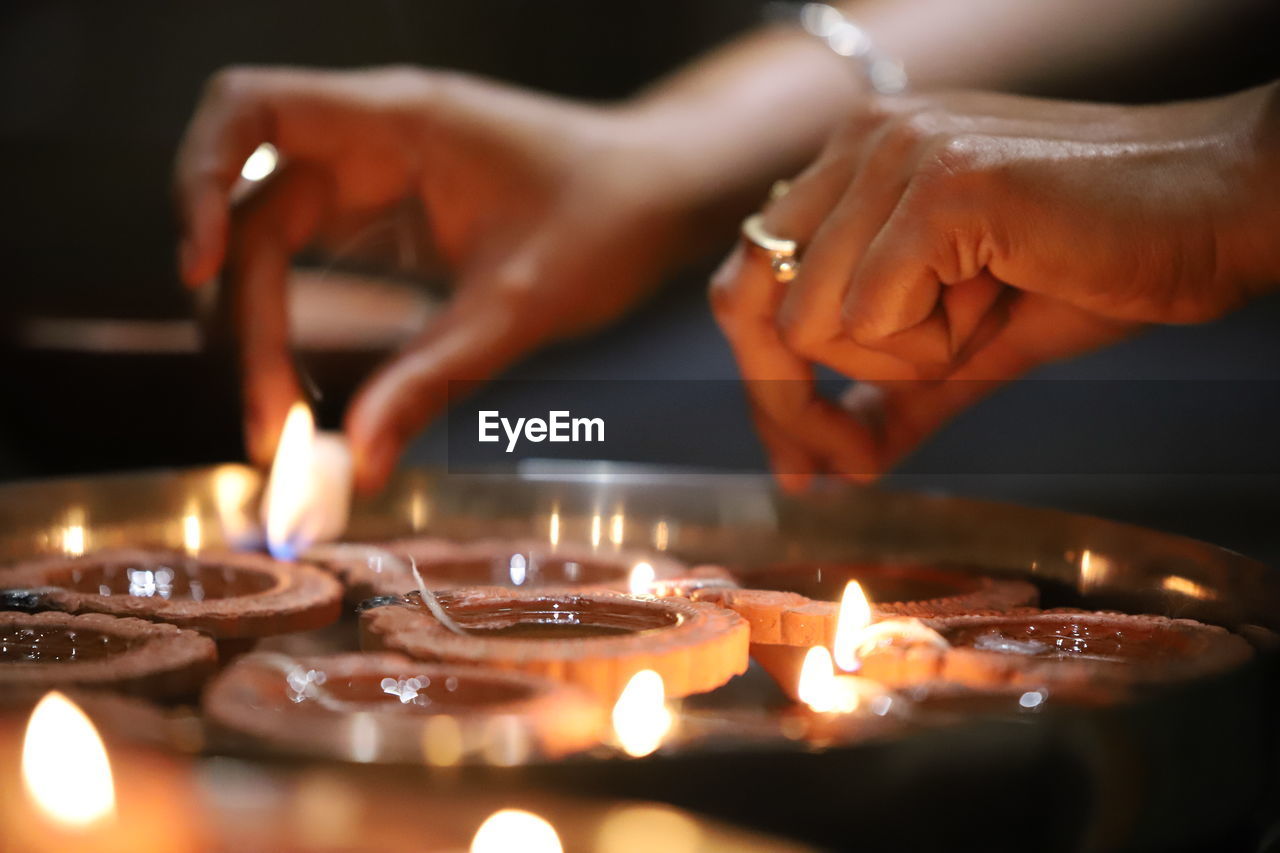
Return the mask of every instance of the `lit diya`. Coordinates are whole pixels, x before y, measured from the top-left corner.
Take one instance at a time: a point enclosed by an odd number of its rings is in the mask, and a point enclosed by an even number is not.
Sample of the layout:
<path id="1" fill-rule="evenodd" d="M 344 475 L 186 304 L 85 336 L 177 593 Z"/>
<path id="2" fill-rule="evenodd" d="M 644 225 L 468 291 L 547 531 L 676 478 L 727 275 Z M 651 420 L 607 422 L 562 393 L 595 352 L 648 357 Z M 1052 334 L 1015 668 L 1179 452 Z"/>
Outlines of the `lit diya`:
<path id="1" fill-rule="evenodd" d="M 223 651 L 238 651 L 260 637 L 321 627 L 335 621 L 340 614 L 341 586 L 321 569 L 301 564 L 280 562 L 254 553 L 203 553 L 196 555 L 174 552 L 120 549 L 99 551 L 80 557 L 43 558 L 0 570 L 0 590 L 8 590 L 9 603 L 27 609 L 131 616 L 201 630 L 214 637 Z"/>
<path id="2" fill-rule="evenodd" d="M 362 645 L 365 649 L 399 651 L 419 660 L 476 664 L 535 673 L 580 685 L 611 704 L 634 674 L 649 668 L 661 676 L 669 696 L 678 697 L 712 690 L 747 669 L 749 632 L 746 623 L 733 611 L 710 604 L 680 599 L 641 598 L 611 593 L 551 589 L 538 591 L 491 587 L 451 590 L 432 596 L 447 619 L 442 621 L 418 592 L 367 608 L 361 615 Z"/>
<path id="3" fill-rule="evenodd" d="M 1029 582 L 989 577 L 975 573 L 927 565 L 891 564 L 814 564 L 777 566 L 737 573 L 738 582 L 746 588 L 738 590 L 709 590 L 696 593 L 697 599 L 714 601 L 735 610 L 751 624 L 752 643 L 806 647 L 830 644 L 834 641 L 840 594 L 850 581 L 857 581 L 871 599 L 875 616 L 921 617 L 990 611 L 1005 611 L 1038 603 L 1038 590 Z"/>
<path id="4" fill-rule="evenodd" d="M 1240 666 L 1253 655 L 1247 640 L 1224 629 L 1192 620 L 1149 615 L 1068 610 L 1026 611 L 1003 614 L 976 614 L 920 620 L 946 643 L 919 643 L 907 637 L 891 644 L 863 648 L 859 673 L 888 685 L 918 684 L 938 681 L 978 688 L 1037 688 L 1081 692 L 1149 687 L 1215 675 Z"/>
<path id="5" fill-rule="evenodd" d="M 11 694 L 72 684 L 105 688 L 133 695 L 166 700 L 194 696 L 216 666 L 216 650 L 213 641 L 197 632 L 166 624 L 99 614 L 89 614 L 0 612 L 0 687 Z"/>
<path id="6" fill-rule="evenodd" d="M 676 579 L 686 574 L 686 566 L 675 560 L 657 555 L 622 552 L 601 552 L 571 545 L 552 546 L 542 541 L 491 541 L 457 542 L 432 537 L 416 537 L 371 544 L 343 543 L 313 546 L 306 551 L 305 558 L 334 572 L 347 588 L 349 601 L 358 602 L 374 596 L 399 595 L 417 588 L 412 573 L 414 565 L 432 590 L 477 586 L 548 587 L 598 589 L 628 592 L 631 573 L 638 566 L 648 566 L 653 580 Z"/>
<path id="7" fill-rule="evenodd" d="M 474 667 L 420 663 L 392 653 L 368 654 L 354 653 L 303 658 L 258 653 L 240 659 L 219 675 L 206 692 L 203 703 L 207 719 L 253 746 L 296 754 L 378 762 L 451 765 L 474 755 L 501 760 L 508 750 L 530 750 L 543 757 L 557 757 L 598 744 L 604 722 L 604 708 L 575 687 L 526 673 Z"/>

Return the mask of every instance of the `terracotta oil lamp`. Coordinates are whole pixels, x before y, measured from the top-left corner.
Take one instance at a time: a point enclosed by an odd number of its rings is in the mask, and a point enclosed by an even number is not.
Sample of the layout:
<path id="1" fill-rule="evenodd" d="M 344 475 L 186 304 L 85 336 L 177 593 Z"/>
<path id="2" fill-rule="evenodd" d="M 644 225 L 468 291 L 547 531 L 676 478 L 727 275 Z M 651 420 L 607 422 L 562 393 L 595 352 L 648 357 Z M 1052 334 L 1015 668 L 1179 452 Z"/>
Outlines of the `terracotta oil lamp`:
<path id="1" fill-rule="evenodd" d="M 914 685 L 938 682 L 978 689 L 1029 690 L 1039 688 L 1087 696 L 1098 691 L 1122 692 L 1210 676 L 1238 667 L 1252 656 L 1252 649 L 1243 638 L 1224 629 L 1188 619 L 1173 619 L 1160 616 L 1069 610 L 1050 610 L 952 616 L 921 620 L 947 642 L 945 647 L 904 642 L 880 646 L 862 656 L 860 673 L 888 685 Z"/>
<path id="2" fill-rule="evenodd" d="M 227 654 L 245 650 L 261 637 L 321 627 L 338 619 L 342 587 L 326 573 L 308 565 L 282 562 L 255 553 L 184 553 L 134 549 L 97 551 L 80 557 L 56 557 L 39 559 L 0 570 L 0 589 L 27 609 L 130 616 L 199 630 L 217 639 L 220 653 Z"/>
<path id="3" fill-rule="evenodd" d="M 9 694 L 24 694 L 70 685 L 111 689 L 122 693 L 162 700 L 174 700 L 193 697 L 216 666 L 216 651 L 213 641 L 197 632 L 162 623 L 93 613 L 77 615 L 58 612 L 35 613 L 0 612 L 0 684 Z"/>
<path id="4" fill-rule="evenodd" d="M 476 667 L 422 663 L 393 653 L 353 653 L 301 658 L 257 653 L 240 658 L 211 683 L 202 701 L 207 719 L 235 739 L 267 751 L 348 760 L 451 765 L 478 755 L 483 758 L 519 739 L 517 748 L 544 757 L 557 757 L 595 745 L 600 740 L 604 719 L 604 707 L 574 687 L 531 674 Z"/>
<path id="5" fill-rule="evenodd" d="M 435 596 L 451 624 L 439 620 L 416 593 L 382 602 L 361 614 L 362 647 L 398 651 L 418 660 L 482 665 L 534 673 L 577 684 L 611 704 L 634 674 L 650 668 L 661 676 L 669 696 L 678 697 L 712 690 L 745 671 L 748 663 L 748 627 L 732 610 L 690 600 L 635 597 L 612 593 L 549 589 L 530 591 L 497 587 L 480 587 L 448 591 Z"/>

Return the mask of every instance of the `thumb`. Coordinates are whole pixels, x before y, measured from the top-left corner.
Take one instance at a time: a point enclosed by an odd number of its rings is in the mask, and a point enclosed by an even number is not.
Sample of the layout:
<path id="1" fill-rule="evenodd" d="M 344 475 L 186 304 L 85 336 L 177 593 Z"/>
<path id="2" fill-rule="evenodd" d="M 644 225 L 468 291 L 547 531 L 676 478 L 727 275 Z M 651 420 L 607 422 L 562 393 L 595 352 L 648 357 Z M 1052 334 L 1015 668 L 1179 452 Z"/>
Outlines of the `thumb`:
<path id="1" fill-rule="evenodd" d="M 473 389 L 530 351 L 547 335 L 536 326 L 521 321 L 523 313 L 515 300 L 496 297 L 486 282 L 461 282 L 454 301 L 412 344 L 383 365 L 362 386 L 348 410 L 345 425 L 354 456 L 356 487 L 363 492 L 373 492 L 385 485 L 406 445 L 418 431 L 445 410 L 452 401 Z"/>

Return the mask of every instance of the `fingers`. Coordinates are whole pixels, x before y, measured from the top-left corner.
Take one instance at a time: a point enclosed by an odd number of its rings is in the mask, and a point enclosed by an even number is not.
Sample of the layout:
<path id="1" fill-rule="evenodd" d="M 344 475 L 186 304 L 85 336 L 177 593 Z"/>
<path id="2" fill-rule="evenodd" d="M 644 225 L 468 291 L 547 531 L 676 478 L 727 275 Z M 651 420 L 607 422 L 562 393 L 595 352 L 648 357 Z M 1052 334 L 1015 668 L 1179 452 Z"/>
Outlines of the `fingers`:
<path id="1" fill-rule="evenodd" d="M 520 300 L 503 295 L 501 286 L 494 286 L 490 273 L 473 274 L 459 284 L 456 298 L 409 347 L 386 363 L 364 384 L 346 413 L 346 428 L 355 461 L 357 489 L 366 492 L 376 491 L 387 481 L 407 443 L 423 427 L 474 386 L 480 384 L 535 348 L 548 334 L 542 324 L 526 322 L 531 313 Z"/>
<path id="2" fill-rule="evenodd" d="M 1098 317 L 1066 303 L 1033 294 L 1021 294 L 1011 300 L 1002 295 L 994 310 L 1007 317 L 1000 324 L 977 329 L 972 355 L 951 375 L 939 382 L 906 381 L 883 384 L 872 393 L 859 394 L 845 405 L 856 415 L 877 425 L 879 474 L 899 461 L 955 416 L 1005 384 L 1041 364 L 1089 351 L 1131 333 L 1135 326 Z"/>
<path id="3" fill-rule="evenodd" d="M 875 448 L 868 433 L 857 421 L 818 395 L 809 364 L 782 344 L 774 318 L 783 293 L 764 257 L 739 245 L 712 279 L 711 300 L 717 319 L 732 347 L 759 425 L 765 423 L 764 435 L 775 472 L 795 468 L 789 481 L 792 486 L 803 485 L 812 474 L 828 471 L 853 479 L 863 479 L 875 466 L 871 458 Z"/>
<path id="4" fill-rule="evenodd" d="M 289 406 L 302 397 L 290 352 L 287 283 L 292 255 L 308 243 L 328 208 L 331 191 L 326 175 L 302 164 L 290 164 L 267 179 L 262 187 L 238 207 L 231 223 L 224 283 L 231 301 L 232 319 L 236 329 L 244 401 L 246 447 L 252 461 L 264 465 L 271 460 Z"/>
<path id="5" fill-rule="evenodd" d="M 180 274 L 186 286 L 195 287 L 213 278 L 222 266 L 226 245 L 231 191 L 245 161 L 259 144 L 273 139 L 270 104 L 262 99 L 256 85 L 250 84 L 245 76 L 220 75 L 212 80 L 184 135 L 175 164 L 175 188 L 182 227 L 182 236 L 179 251 Z"/>
<path id="6" fill-rule="evenodd" d="M 418 159 L 417 119 L 430 113 L 429 96 L 436 90 L 428 75 L 408 69 L 379 69 L 355 72 L 333 72 L 286 68 L 238 68 L 225 70 L 211 79 L 183 138 L 175 164 L 175 190 L 182 227 L 179 261 L 182 280 L 193 288 L 217 275 L 224 259 L 230 197 L 246 158 L 263 142 L 273 143 L 285 161 L 305 161 L 328 166 L 338 195 L 345 206 L 356 208 L 384 203 L 403 191 Z"/>

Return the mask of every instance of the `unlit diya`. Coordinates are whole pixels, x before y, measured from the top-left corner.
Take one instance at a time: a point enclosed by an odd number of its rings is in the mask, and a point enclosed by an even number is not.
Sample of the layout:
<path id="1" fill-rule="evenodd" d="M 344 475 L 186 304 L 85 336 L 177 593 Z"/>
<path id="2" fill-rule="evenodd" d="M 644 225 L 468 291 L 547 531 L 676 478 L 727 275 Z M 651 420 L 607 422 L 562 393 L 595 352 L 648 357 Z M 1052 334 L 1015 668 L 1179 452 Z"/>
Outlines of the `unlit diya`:
<path id="1" fill-rule="evenodd" d="M 100 614 L 89 614 L 0 612 L 0 688 L 13 693 L 72 685 L 97 687 L 155 699 L 178 699 L 195 695 L 217 665 L 214 641 L 191 630 L 167 624 Z"/>
<path id="2" fill-rule="evenodd" d="M 733 611 L 711 604 L 679 599 L 640 598 L 611 593 L 551 589 L 537 592 L 486 586 L 444 592 L 435 597 L 462 634 L 440 622 L 415 593 L 366 610 L 361 614 L 362 647 L 398 651 L 420 660 L 476 664 L 535 673 L 582 686 L 612 704 L 633 674 L 649 668 L 662 676 L 668 697 L 711 691 L 747 669 L 749 633 L 746 623 Z"/>
<path id="3" fill-rule="evenodd" d="M 24 609 L 47 609 L 75 613 L 94 612 L 166 622 L 207 632 L 221 643 L 323 627 L 339 617 L 342 591 L 340 585 L 324 571 L 308 565 L 278 561 L 253 553 L 204 553 L 197 555 L 160 551 L 122 549 L 96 552 L 82 557 L 56 557 L 30 561 L 0 571 L 0 590 L 7 590 L 10 599 L 20 598 Z"/>
<path id="4" fill-rule="evenodd" d="M 596 551 L 582 546 L 560 545 L 553 547 L 544 541 L 513 541 L 491 540 L 459 542 L 430 537 L 416 537 L 370 544 L 343 543 L 314 546 L 305 556 L 335 573 L 348 591 L 348 599 L 356 603 L 372 596 L 401 595 L 417 588 L 411 568 L 414 564 L 431 590 L 480 586 L 545 587 L 606 589 L 627 593 L 631 571 L 637 563 L 649 563 L 658 581 L 683 576 L 686 566 L 668 557 L 635 552 Z"/>
<path id="5" fill-rule="evenodd" d="M 1005 611 L 1038 603 L 1038 590 L 1029 582 L 996 578 L 933 566 L 909 564 L 818 564 L 778 566 L 736 574 L 745 589 L 700 591 L 693 597 L 715 602 L 735 610 L 750 624 L 752 643 L 798 646 L 830 645 L 834 639 L 840 595 L 849 581 L 859 581 L 873 603 L 873 613 L 880 618 L 892 616 L 927 617 L 990 611 Z"/>
<path id="6" fill-rule="evenodd" d="M 511 755 L 531 751 L 543 757 L 556 757 L 598 744 L 605 721 L 603 707 L 578 688 L 531 674 L 477 667 L 421 663 L 393 653 L 347 654 L 299 658 L 257 653 L 242 658 L 222 672 L 206 691 L 203 703 L 207 718 L 228 732 L 273 751 L 350 760 L 404 763 L 454 764 L 474 754 L 501 762 Z"/>
<path id="7" fill-rule="evenodd" d="M 1252 649 L 1244 639 L 1224 629 L 1192 620 L 1108 612 L 1052 610 L 942 617 L 921 620 L 949 643 L 947 648 L 907 642 L 883 645 L 863 656 L 860 674 L 893 686 L 942 681 L 979 688 L 1014 687 L 1084 690 L 1111 686 L 1145 687 L 1214 675 L 1239 666 L 1252 657 Z"/>

